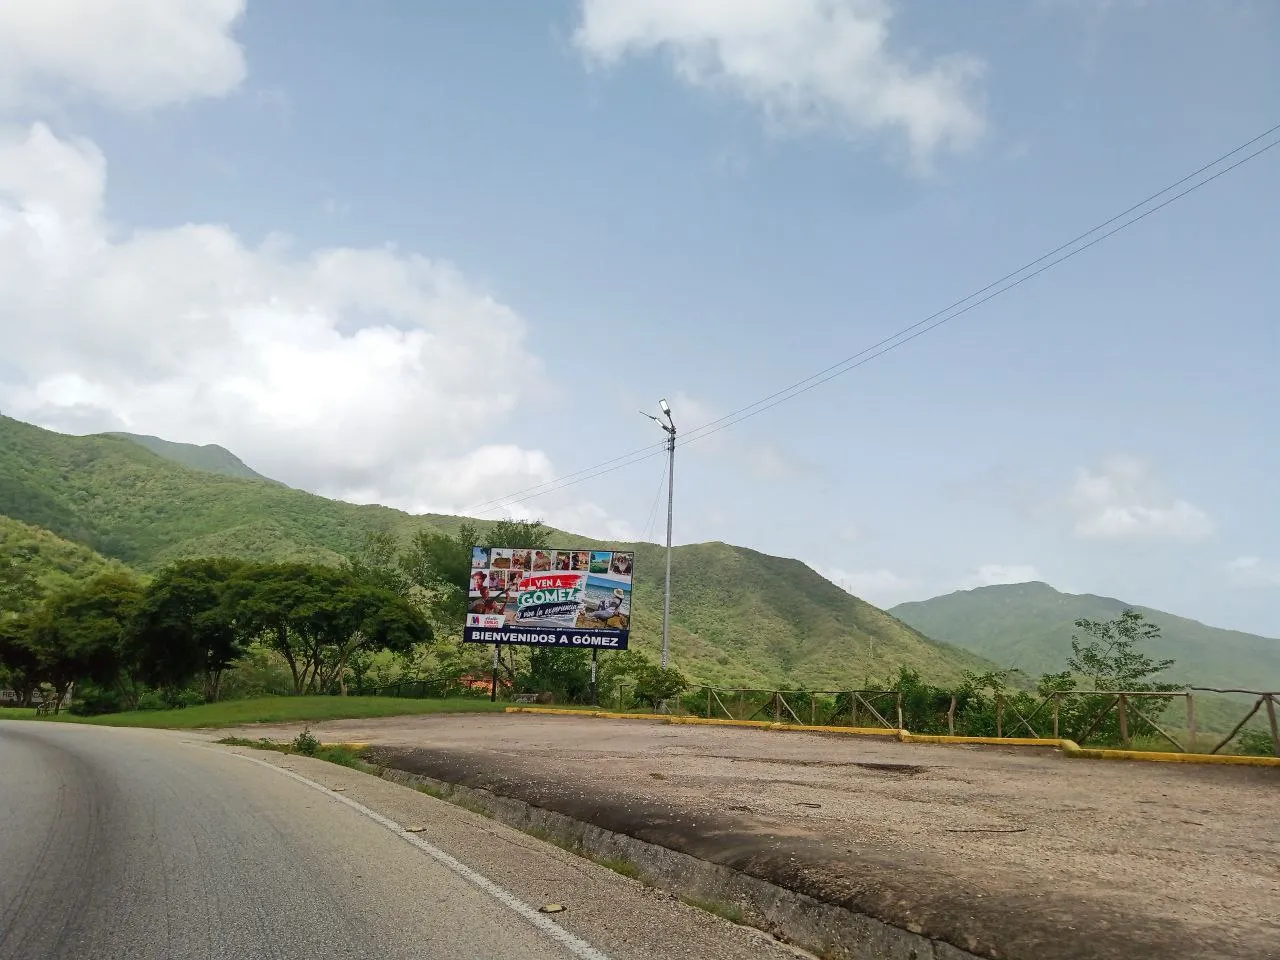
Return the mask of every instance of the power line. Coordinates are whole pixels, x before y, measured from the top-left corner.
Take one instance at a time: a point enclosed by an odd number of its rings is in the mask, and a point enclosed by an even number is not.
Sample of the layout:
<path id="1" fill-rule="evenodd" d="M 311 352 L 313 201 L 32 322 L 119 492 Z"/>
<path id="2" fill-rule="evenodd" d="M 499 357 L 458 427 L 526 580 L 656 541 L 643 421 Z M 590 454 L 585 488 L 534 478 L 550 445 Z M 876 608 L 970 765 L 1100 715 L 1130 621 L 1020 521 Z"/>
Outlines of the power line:
<path id="1" fill-rule="evenodd" d="M 666 441 L 661 441 L 632 451 L 594 465 L 514 492 L 509 495 L 495 498 L 464 508 L 463 513 L 468 514 L 474 511 L 487 512 L 486 508 L 503 505 L 509 502 L 518 502 L 510 499 L 525 493 L 557 485 L 563 481 L 648 451 L 659 452 L 665 451 Z M 637 460 L 628 462 L 625 466 Z"/>
<path id="2" fill-rule="evenodd" d="M 683 433 L 680 445 L 695 442 L 775 407 L 889 352 L 1039 275 L 1138 222 L 1280 144 L 1280 139 L 1273 140 L 1129 219 L 1125 219 L 1171 191 L 1196 178 L 1280 130 L 1277 124 L 1101 223 L 957 301 L 842 360 L 754 402 Z M 485 512 L 495 506 L 505 506 L 540 497 L 635 464 L 662 453 L 666 443 L 651 444 L 575 472 L 517 491 L 508 497 L 495 498 L 467 509 Z"/>
<path id="3" fill-rule="evenodd" d="M 1043 273 L 1132 225 L 1243 164 L 1280 144 L 1280 138 L 1249 154 L 1131 219 L 1124 222 L 1084 244 L 1044 264 L 1034 271 L 994 290 L 999 281 L 982 289 L 992 291 L 945 317 L 942 311 L 906 328 L 859 353 L 791 386 L 687 433 L 681 441 L 681 445 L 700 440 L 761 413 L 869 362 Z M 1088 236 L 1100 229 L 1104 224 L 1081 236 Z M 1018 275 L 1017 271 L 1003 279 Z M 1044 257 L 1032 262 L 1041 263 Z M 965 303 L 968 297 L 956 303 Z M 1056 249 L 1065 249 L 1069 244 Z"/>
<path id="4" fill-rule="evenodd" d="M 662 488 L 665 483 L 668 466 L 667 459 L 664 459 L 659 482 L 644 529 L 643 540 L 648 542 L 654 531 L 658 515 L 658 509 L 661 497 Z"/>

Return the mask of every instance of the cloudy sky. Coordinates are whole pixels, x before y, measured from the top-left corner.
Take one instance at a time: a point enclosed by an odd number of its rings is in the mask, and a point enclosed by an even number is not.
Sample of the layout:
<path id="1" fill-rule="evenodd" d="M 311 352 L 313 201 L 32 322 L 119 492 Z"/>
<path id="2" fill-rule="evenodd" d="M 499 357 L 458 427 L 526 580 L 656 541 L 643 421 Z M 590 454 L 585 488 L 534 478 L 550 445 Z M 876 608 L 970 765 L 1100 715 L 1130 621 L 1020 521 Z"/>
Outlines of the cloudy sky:
<path id="1" fill-rule="evenodd" d="M 660 456 L 536 496 L 512 495 L 662 440 L 637 411 L 667 396 L 684 431 L 712 421 L 862 350 L 1075 236 L 1280 121 L 1280 7 L 1268 0 L 1049 0 L 905 5 L 884 0 L 574 0 L 473 3 L 312 0 L 10 0 L 0 5 L 0 410 L 75 434 L 116 428 L 229 447 L 263 473 L 326 495 L 417 510 L 516 513 L 596 535 L 660 538 Z M 1280 635 L 1280 384 L 1280 148 L 970 313 L 777 407 L 681 449 L 677 469 L 677 541 L 724 540 L 802 559 L 882 606 L 976 585 L 1040 578 L 1066 590 L 1108 593 L 1228 626 Z"/>

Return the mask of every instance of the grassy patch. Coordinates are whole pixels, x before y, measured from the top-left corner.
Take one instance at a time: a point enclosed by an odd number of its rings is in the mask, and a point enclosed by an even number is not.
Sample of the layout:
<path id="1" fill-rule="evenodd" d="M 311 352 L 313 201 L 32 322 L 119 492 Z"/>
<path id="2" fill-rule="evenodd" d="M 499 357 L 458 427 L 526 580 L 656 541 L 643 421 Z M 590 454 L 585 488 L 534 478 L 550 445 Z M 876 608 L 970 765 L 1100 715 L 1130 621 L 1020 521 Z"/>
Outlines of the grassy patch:
<path id="1" fill-rule="evenodd" d="M 0 719 L 35 719 L 35 708 L 6 707 L 0 707 Z"/>
<path id="2" fill-rule="evenodd" d="M 460 712 L 480 712 L 500 710 L 505 706 L 477 698 L 423 699 L 380 697 L 301 696 L 297 697 L 269 697 L 227 701 L 175 710 L 153 711 L 136 711 L 90 717 L 78 717 L 63 713 L 44 720 L 130 727 L 150 727 L 170 729 L 214 728 L 252 724 L 366 718 Z M 1 708 L 0 717 L 15 719 L 36 719 L 33 710 Z"/>
<path id="3" fill-rule="evenodd" d="M 720 917 L 732 923 L 741 924 L 745 922 L 742 910 L 735 904 L 730 904 L 690 897 L 681 896 L 680 900 L 688 905 Z"/>
<path id="4" fill-rule="evenodd" d="M 624 858 L 593 858 L 596 863 L 621 875 L 642 882 L 647 882 L 639 866 L 632 861 Z"/>
<path id="5" fill-rule="evenodd" d="M 363 758 L 366 748 L 340 744 L 336 745 L 320 745 L 310 752 L 300 751 L 295 743 L 289 743 L 274 741 L 265 738 L 255 739 L 239 737 L 225 737 L 216 742 L 221 744 L 246 747 L 283 753 L 293 755 L 304 755 L 355 769 L 364 769 Z"/>

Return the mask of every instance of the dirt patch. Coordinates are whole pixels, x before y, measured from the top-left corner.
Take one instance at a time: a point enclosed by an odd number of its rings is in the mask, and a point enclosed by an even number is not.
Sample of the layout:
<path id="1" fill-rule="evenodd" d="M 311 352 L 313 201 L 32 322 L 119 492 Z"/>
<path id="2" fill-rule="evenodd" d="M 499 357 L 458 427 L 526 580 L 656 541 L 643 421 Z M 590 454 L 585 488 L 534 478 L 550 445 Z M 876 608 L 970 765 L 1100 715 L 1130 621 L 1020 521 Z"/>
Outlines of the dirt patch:
<path id="1" fill-rule="evenodd" d="M 1280 826 L 1274 816 L 1280 770 L 1075 761 L 1045 751 L 905 744 L 879 739 L 531 715 L 475 715 L 327 722 L 312 728 L 322 739 L 376 742 L 384 762 L 445 781 L 483 789 L 693 855 L 984 955 L 1038 960 L 1165 957 L 1280 958 Z M 255 727 L 247 736 L 296 736 L 295 727 Z"/>

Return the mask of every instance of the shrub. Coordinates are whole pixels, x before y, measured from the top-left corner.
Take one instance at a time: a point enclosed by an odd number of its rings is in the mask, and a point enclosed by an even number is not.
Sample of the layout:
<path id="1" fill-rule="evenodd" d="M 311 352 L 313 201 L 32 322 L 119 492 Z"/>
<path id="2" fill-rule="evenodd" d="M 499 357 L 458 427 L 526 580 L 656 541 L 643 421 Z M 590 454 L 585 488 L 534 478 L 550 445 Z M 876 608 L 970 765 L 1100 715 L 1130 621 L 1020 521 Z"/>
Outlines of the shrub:
<path id="1" fill-rule="evenodd" d="M 1240 734 L 1236 744 L 1237 751 L 1241 754 L 1261 756 L 1272 756 L 1276 755 L 1275 745 L 1269 731 L 1259 730 L 1246 730 Z"/>
<path id="2" fill-rule="evenodd" d="M 310 731 L 308 726 L 294 739 L 292 745 L 294 752 L 307 756 L 315 756 L 321 747 L 321 743 Z"/>

